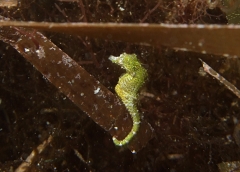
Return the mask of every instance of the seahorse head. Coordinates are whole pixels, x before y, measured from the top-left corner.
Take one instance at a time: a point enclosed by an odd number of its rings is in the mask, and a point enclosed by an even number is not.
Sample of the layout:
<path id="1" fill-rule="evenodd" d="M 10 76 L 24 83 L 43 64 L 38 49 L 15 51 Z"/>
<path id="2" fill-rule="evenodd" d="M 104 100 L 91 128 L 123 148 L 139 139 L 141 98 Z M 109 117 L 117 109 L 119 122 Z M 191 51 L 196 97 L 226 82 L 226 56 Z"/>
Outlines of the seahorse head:
<path id="1" fill-rule="evenodd" d="M 124 69 L 128 71 L 132 71 L 141 67 L 141 65 L 137 58 L 138 57 L 134 54 L 128 54 L 125 53 L 121 54 L 121 55 L 117 57 L 114 56 L 110 56 L 109 59 L 110 60 L 114 63 L 119 65 Z"/>

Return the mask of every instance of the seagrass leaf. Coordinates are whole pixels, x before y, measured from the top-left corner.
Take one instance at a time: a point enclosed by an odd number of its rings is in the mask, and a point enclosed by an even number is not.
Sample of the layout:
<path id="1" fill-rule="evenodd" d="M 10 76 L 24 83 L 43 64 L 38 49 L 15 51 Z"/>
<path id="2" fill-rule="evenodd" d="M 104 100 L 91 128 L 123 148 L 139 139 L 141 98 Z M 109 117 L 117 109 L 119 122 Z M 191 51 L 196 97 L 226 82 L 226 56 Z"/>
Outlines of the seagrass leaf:
<path id="1" fill-rule="evenodd" d="M 240 26 L 236 25 L 180 25 L 158 24 L 128 24 L 106 23 L 57 23 L 25 22 L 4 21 L 0 22 L 0 26 L 20 26 L 33 28 L 48 31 L 64 33 L 73 34 L 81 36 L 87 36 L 93 38 L 98 38 L 110 40 L 131 42 L 141 44 L 158 46 L 162 45 L 187 51 L 191 51 L 196 52 L 228 56 L 240 56 L 240 50 L 238 46 L 240 39 Z"/>

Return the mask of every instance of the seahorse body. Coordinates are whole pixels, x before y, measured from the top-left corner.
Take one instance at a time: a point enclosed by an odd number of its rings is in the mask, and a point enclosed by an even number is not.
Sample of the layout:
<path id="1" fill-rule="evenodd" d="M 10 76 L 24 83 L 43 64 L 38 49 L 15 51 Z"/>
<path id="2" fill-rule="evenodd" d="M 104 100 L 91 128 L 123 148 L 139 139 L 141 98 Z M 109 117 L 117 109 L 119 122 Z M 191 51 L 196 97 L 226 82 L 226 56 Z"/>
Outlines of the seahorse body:
<path id="1" fill-rule="evenodd" d="M 129 54 L 123 53 L 118 57 L 110 56 L 109 59 L 114 63 L 120 65 L 123 69 L 127 70 L 125 74 L 119 78 L 118 84 L 116 85 L 115 90 L 118 96 L 119 96 L 129 112 L 131 116 L 133 121 L 133 125 L 131 130 L 127 136 L 122 140 L 119 140 L 114 137 L 113 136 L 113 141 L 116 145 L 121 146 L 122 146 L 128 143 L 134 136 L 137 132 L 139 128 L 140 122 L 141 122 L 139 113 L 137 108 L 137 104 L 138 94 L 139 91 L 143 85 L 147 77 L 147 70 L 142 67 L 135 54 Z"/>

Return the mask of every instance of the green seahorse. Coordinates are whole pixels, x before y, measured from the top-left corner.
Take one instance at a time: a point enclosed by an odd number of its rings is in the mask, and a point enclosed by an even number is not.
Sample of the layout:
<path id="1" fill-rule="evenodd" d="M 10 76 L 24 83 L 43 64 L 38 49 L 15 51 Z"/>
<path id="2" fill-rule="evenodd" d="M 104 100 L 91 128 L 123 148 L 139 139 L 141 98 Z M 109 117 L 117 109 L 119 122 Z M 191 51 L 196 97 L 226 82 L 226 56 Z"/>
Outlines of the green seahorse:
<path id="1" fill-rule="evenodd" d="M 118 140 L 117 138 L 113 137 L 113 142 L 118 146 L 122 146 L 128 144 L 129 142 L 134 136 L 137 132 L 139 128 L 141 120 L 140 117 L 137 107 L 138 94 L 145 81 L 147 77 L 147 73 L 146 69 L 143 68 L 136 55 L 134 54 L 128 54 L 124 53 L 119 56 L 120 57 L 110 56 L 109 58 L 112 62 L 119 65 L 124 69 L 126 70 L 126 73 L 120 77 L 118 83 L 115 88 L 115 90 L 118 96 L 119 96 L 129 112 L 133 121 L 133 125 L 131 130 L 127 136 L 122 140 Z"/>

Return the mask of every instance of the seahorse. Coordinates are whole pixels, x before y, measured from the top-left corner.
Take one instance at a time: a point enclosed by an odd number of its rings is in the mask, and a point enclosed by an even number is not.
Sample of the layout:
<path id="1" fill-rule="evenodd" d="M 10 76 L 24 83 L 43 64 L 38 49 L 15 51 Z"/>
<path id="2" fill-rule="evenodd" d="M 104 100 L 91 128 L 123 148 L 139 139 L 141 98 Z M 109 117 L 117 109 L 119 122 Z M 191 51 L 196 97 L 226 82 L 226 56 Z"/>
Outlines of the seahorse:
<path id="1" fill-rule="evenodd" d="M 145 81 L 147 77 L 147 72 L 145 68 L 143 68 L 136 55 L 134 54 L 128 54 L 124 53 L 117 57 L 113 56 L 108 57 L 112 62 L 121 66 L 121 68 L 125 69 L 126 73 L 121 76 L 116 86 L 115 85 L 115 90 L 117 94 L 120 98 L 123 103 L 130 114 L 133 122 L 133 125 L 131 130 L 126 137 L 122 140 L 118 140 L 117 138 L 113 137 L 113 141 L 115 145 L 120 146 L 127 145 L 130 141 L 136 134 L 138 132 L 141 121 L 140 115 L 138 110 L 137 107 L 137 102 L 139 95 L 139 91 L 145 82 Z"/>

